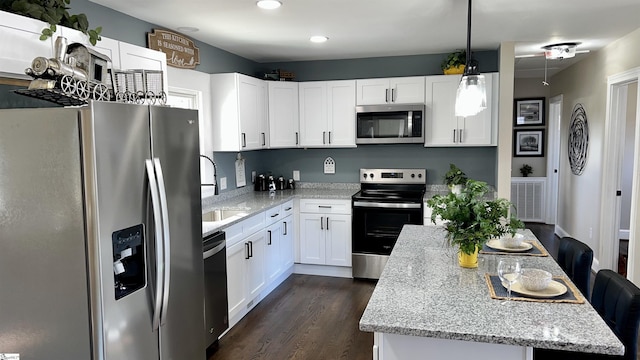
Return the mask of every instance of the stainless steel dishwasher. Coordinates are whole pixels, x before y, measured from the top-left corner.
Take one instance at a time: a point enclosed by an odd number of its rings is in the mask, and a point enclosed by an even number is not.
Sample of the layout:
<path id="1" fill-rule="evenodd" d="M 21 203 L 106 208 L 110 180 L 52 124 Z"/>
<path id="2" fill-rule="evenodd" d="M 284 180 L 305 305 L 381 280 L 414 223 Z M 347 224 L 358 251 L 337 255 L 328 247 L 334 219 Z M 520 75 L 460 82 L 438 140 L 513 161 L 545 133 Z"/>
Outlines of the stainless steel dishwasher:
<path id="1" fill-rule="evenodd" d="M 222 333 L 228 329 L 228 310 L 227 287 L 226 254 L 226 241 L 224 232 L 219 231 L 203 238 L 204 279 L 205 283 L 204 289 L 205 296 L 204 300 L 205 306 L 204 314 L 205 322 L 205 336 L 208 356 L 216 350 L 218 345 L 218 338 Z"/>

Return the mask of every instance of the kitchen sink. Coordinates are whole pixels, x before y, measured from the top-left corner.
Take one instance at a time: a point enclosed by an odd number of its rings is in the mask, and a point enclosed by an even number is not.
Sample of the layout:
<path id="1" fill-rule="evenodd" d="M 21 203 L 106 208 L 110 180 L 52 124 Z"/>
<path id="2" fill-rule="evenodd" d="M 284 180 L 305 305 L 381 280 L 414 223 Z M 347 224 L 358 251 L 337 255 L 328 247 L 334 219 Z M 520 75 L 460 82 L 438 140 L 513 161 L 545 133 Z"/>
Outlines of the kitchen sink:
<path id="1" fill-rule="evenodd" d="M 217 209 L 206 213 L 202 215 L 202 222 L 213 222 L 222 221 L 228 219 L 232 217 L 237 217 L 235 218 L 247 216 L 248 212 L 244 210 L 225 210 Z"/>

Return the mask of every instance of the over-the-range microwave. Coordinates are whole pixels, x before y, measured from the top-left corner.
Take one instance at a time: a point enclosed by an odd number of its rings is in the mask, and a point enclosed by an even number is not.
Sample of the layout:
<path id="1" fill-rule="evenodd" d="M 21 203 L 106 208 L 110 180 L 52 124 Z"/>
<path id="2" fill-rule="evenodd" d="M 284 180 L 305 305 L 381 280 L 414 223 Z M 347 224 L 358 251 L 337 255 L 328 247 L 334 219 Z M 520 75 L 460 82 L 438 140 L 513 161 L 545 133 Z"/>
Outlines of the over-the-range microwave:
<path id="1" fill-rule="evenodd" d="M 403 143 L 424 143 L 424 122 L 425 104 L 395 104 L 393 105 L 376 105 L 356 106 L 356 144 L 380 144 Z"/>

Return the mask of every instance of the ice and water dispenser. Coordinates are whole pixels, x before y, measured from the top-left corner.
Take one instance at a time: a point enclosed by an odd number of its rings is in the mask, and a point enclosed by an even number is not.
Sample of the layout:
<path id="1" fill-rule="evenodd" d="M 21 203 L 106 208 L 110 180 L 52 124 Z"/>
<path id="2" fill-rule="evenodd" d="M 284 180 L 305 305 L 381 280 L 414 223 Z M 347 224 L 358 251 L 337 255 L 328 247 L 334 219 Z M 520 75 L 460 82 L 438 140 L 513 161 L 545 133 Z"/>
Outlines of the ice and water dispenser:
<path id="1" fill-rule="evenodd" d="M 144 238 L 144 226 L 141 224 L 135 226 L 113 232 L 112 237 L 113 261 L 115 292 L 115 299 L 118 300 L 145 286 L 145 265 Z"/>

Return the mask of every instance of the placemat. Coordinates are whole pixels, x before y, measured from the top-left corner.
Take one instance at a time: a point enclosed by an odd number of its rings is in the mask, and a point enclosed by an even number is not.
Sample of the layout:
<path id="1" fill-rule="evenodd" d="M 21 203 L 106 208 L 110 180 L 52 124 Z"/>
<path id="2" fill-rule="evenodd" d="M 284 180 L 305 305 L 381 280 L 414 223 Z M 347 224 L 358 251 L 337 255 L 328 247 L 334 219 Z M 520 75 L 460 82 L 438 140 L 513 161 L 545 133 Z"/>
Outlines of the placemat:
<path id="1" fill-rule="evenodd" d="M 532 298 L 512 291 L 511 296 L 511 300 L 521 301 L 540 302 L 567 303 L 581 304 L 585 303 L 585 298 L 577 288 L 564 276 L 554 276 L 553 280 L 560 282 L 567 287 L 567 291 L 565 294 L 551 298 Z M 499 277 L 497 274 L 492 274 L 486 273 L 485 278 L 492 299 L 507 300 L 507 289 L 503 286 Z"/>
<path id="2" fill-rule="evenodd" d="M 494 249 L 489 247 L 484 243 L 483 248 L 478 252 L 482 254 L 505 255 L 531 256 L 536 256 L 545 257 L 550 255 L 545 248 L 537 241 L 533 240 L 525 240 L 525 242 L 532 244 L 532 248 L 526 251 L 518 252 L 508 252 Z"/>

